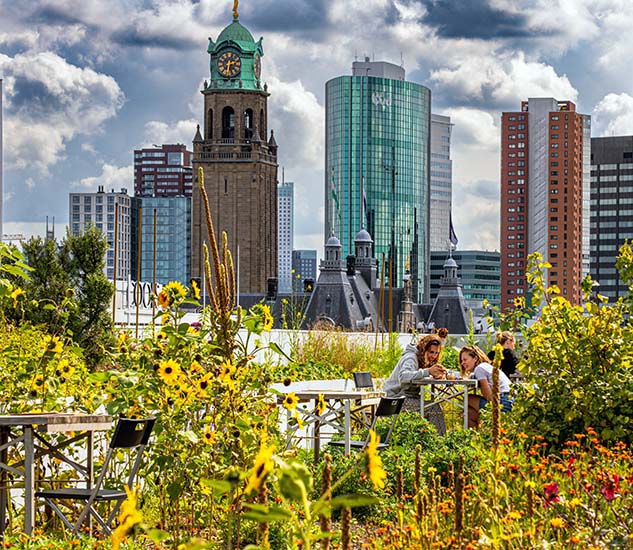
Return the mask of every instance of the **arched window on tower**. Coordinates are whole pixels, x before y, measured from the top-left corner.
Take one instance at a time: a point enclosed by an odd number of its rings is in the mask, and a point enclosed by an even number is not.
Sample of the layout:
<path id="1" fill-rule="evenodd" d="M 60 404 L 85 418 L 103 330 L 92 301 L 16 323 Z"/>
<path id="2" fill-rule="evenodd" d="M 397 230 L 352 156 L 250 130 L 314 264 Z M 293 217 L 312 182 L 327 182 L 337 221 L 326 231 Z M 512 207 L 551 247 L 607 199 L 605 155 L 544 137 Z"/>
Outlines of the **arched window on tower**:
<path id="1" fill-rule="evenodd" d="M 222 114 L 222 139 L 235 139 L 235 114 L 233 108 L 228 106 L 223 109 Z"/>
<path id="2" fill-rule="evenodd" d="M 209 109 L 207 116 L 206 127 L 206 134 L 205 139 L 209 139 L 209 140 L 213 139 L 213 132 L 214 134 L 213 127 L 213 110 Z"/>
<path id="3" fill-rule="evenodd" d="M 265 120 L 264 109 L 260 110 L 259 123 L 258 131 L 262 140 L 266 141 L 267 137 L 267 132 Z"/>
<path id="4" fill-rule="evenodd" d="M 248 140 L 252 138 L 253 134 L 253 124 L 254 118 L 252 109 L 249 108 L 244 111 L 243 123 L 244 133 L 244 139 Z"/>

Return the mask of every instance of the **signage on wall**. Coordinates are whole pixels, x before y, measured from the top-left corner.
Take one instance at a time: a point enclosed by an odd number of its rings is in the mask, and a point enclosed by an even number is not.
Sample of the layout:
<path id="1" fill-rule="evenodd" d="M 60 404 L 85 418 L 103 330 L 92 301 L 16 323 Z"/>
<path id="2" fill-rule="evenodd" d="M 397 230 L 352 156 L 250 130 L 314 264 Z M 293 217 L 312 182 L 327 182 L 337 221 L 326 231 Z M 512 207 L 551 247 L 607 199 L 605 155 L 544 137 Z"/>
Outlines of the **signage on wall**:
<path id="1" fill-rule="evenodd" d="M 378 92 L 373 92 L 371 100 L 372 100 L 372 104 L 376 106 L 380 106 L 384 109 L 392 105 L 392 97 L 390 93 Z"/>

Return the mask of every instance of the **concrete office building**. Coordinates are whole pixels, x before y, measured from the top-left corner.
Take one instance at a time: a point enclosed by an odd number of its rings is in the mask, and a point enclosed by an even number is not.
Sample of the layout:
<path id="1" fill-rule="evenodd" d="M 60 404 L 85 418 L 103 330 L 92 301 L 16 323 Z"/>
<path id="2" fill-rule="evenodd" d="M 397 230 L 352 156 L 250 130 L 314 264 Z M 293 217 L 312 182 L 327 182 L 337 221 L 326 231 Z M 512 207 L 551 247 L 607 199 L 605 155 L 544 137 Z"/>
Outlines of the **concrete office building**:
<path id="1" fill-rule="evenodd" d="M 576 112 L 575 103 L 549 98 L 532 98 L 522 102 L 520 111 L 502 113 L 501 148 L 501 308 L 512 307 L 515 298 L 524 296 L 530 291 L 525 276 L 527 255 L 538 251 L 552 266 L 547 275 L 549 284 L 558 286 L 563 296 L 576 305 L 581 299 L 580 282 L 589 269 L 589 217 L 590 117 Z"/>
<path id="2" fill-rule="evenodd" d="M 134 183 L 135 197 L 182 196 L 192 197 L 192 152 L 187 150 L 184 144 L 167 144 L 158 147 L 134 150 Z"/>
<path id="3" fill-rule="evenodd" d="M 619 248 L 626 240 L 633 241 L 633 136 L 591 138 L 591 167 L 590 246 L 591 254 L 590 273 L 593 279 L 600 283 L 599 293 L 614 300 L 627 294 L 629 288 L 622 283 L 615 266 Z"/>
<path id="4" fill-rule="evenodd" d="M 204 169 L 204 182 L 216 236 L 221 239 L 222 232 L 226 232 L 234 265 L 239 266 L 237 284 L 241 294 L 266 294 L 270 279 L 276 287 L 278 266 L 277 183 L 277 146 L 272 130 L 268 139 L 267 101 L 270 94 L 261 77 L 263 51 L 262 38 L 256 41 L 248 30 L 239 23 L 237 8 L 233 11 L 233 20 L 220 34 L 215 42 L 210 37 L 207 49 L 210 56 L 210 74 L 201 91 L 204 97 L 203 132 L 198 129 L 193 141 L 194 154 L 193 167 L 196 175 L 200 166 Z M 204 210 L 200 190 L 194 185 L 192 200 L 192 277 L 203 278 L 203 244 L 208 241 Z"/>
<path id="5" fill-rule="evenodd" d="M 372 253 L 381 269 L 383 254 L 385 258 L 385 280 L 392 274 L 392 287 L 403 287 L 406 268 L 410 270 L 414 302 L 428 301 L 429 249 L 429 178 L 430 165 L 431 93 L 428 88 L 405 80 L 405 69 L 390 63 L 369 61 L 367 57 L 364 62 L 353 62 L 351 76 L 339 76 L 326 83 L 325 242 L 333 235 L 340 239 L 342 258 L 354 254 L 354 239 L 360 228 L 365 228 L 373 238 Z"/>
<path id="6" fill-rule="evenodd" d="M 500 306 L 500 253 L 496 251 L 470 250 L 456 250 L 452 252 L 452 257 L 457 265 L 457 275 L 461 281 L 463 295 L 468 308 L 474 309 L 474 313 L 483 313 L 483 303 L 485 299 L 492 306 Z M 442 279 L 445 275 L 445 266 L 449 253 L 445 251 L 431 251 L 431 274 L 430 278 L 431 296 L 432 301 L 437 297 L 441 284 Z"/>
<path id="7" fill-rule="evenodd" d="M 104 190 L 103 186 L 99 186 L 97 193 L 69 193 L 69 225 L 72 235 L 79 235 L 89 226 L 93 225 L 107 236 L 108 248 L 106 254 L 106 265 L 104 272 L 109 280 L 127 280 L 131 274 L 131 233 L 132 199 L 124 188 L 117 192 L 113 190 L 107 193 Z"/>
<path id="8" fill-rule="evenodd" d="M 292 255 L 292 290 L 295 292 L 302 292 L 304 289 L 304 283 L 306 280 L 310 280 L 314 283 L 317 277 L 317 250 L 293 250 Z"/>
<path id="9" fill-rule="evenodd" d="M 449 117 L 440 115 L 431 114 L 431 150 L 430 173 L 430 251 L 437 251 L 448 250 L 450 241 L 451 206 L 452 202 L 452 174 L 451 145 L 452 125 Z"/>
<path id="10" fill-rule="evenodd" d="M 283 294 L 291 292 L 292 288 L 292 260 L 293 246 L 294 224 L 294 184 L 291 182 L 283 182 L 279 184 L 277 191 L 278 203 L 278 291 Z"/>

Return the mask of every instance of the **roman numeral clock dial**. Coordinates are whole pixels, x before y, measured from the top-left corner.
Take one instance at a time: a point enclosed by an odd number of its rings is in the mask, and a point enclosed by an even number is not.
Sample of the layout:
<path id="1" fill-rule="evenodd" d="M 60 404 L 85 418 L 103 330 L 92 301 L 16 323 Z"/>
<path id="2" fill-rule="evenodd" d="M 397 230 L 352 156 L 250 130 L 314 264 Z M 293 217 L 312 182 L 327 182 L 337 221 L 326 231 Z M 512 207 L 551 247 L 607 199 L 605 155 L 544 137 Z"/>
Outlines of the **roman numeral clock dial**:
<path id="1" fill-rule="evenodd" d="M 241 67 L 241 61 L 239 56 L 235 53 L 231 51 L 229 51 L 222 54 L 218 59 L 217 65 L 219 73 L 223 76 L 229 78 L 233 78 L 239 74 Z"/>

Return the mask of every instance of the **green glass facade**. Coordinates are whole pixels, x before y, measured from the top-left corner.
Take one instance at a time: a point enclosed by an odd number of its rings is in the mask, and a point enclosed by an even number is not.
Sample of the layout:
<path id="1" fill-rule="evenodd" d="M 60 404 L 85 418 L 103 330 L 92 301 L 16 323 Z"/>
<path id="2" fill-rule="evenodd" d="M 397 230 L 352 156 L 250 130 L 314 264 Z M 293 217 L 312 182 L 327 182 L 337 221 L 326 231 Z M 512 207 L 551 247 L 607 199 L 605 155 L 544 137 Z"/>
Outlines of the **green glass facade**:
<path id="1" fill-rule="evenodd" d="M 389 262 L 391 258 L 394 286 L 402 288 L 405 271 L 408 266 L 414 282 L 414 300 L 418 302 L 429 301 L 429 228 L 430 90 L 424 86 L 402 80 L 364 76 L 341 76 L 326 82 L 326 181 L 325 205 L 326 209 L 325 240 L 333 233 L 341 240 L 343 257 L 354 253 L 354 236 L 364 226 L 374 239 L 374 253 L 380 272 L 383 253 L 385 258 L 385 282 L 389 277 Z"/>

